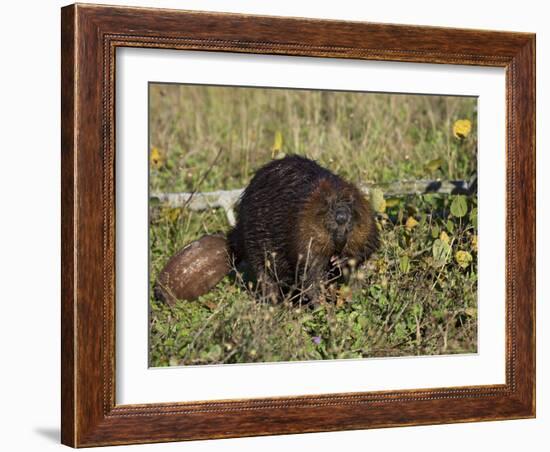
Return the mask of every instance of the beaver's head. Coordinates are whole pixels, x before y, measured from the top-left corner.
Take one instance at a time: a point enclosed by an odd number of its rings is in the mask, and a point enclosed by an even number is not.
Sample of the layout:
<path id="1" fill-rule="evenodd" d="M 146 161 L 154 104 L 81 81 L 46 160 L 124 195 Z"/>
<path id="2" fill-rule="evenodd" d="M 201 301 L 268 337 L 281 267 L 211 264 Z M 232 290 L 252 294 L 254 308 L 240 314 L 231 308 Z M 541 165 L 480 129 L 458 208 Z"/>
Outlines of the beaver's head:
<path id="1" fill-rule="evenodd" d="M 306 219 L 307 229 L 304 228 L 305 235 L 311 235 L 318 246 L 322 247 L 324 251 L 339 254 L 345 247 L 354 229 L 359 222 L 364 221 L 361 210 L 364 199 L 359 191 L 352 185 L 334 181 L 330 179 L 322 179 L 306 203 L 304 215 Z"/>
<path id="2" fill-rule="evenodd" d="M 298 230 L 296 236 L 298 241 L 295 245 L 298 253 L 306 255 L 309 251 L 328 259 L 335 257 L 354 257 L 364 261 L 377 246 L 378 242 L 378 236 L 369 202 L 355 185 L 341 180 L 335 180 L 327 178 L 320 181 L 317 186 L 310 194 L 298 216 Z"/>
<path id="3" fill-rule="evenodd" d="M 357 207 L 357 194 L 351 188 L 346 186 L 336 188 L 330 182 L 322 181 L 319 188 L 321 192 L 318 215 L 320 220 L 330 236 L 334 245 L 334 250 L 337 254 L 344 248 L 355 225 L 359 220 L 360 213 Z"/>

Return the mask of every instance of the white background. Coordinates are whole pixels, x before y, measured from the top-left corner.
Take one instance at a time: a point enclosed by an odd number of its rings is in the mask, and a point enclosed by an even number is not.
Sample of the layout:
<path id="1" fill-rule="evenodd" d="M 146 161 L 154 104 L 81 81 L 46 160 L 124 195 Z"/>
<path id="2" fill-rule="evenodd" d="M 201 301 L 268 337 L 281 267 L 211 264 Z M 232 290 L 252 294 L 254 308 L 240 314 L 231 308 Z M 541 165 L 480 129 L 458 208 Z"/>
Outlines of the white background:
<path id="1" fill-rule="evenodd" d="M 436 387 L 500 384 L 505 383 L 505 325 L 504 261 L 505 257 L 505 75 L 503 69 L 427 64 L 408 64 L 373 61 L 351 61 L 259 55 L 226 55 L 209 52 L 187 52 L 153 49 L 124 48 L 117 51 L 116 98 L 117 252 L 116 349 L 117 353 L 116 400 L 120 404 L 207 400 Z M 175 368 L 147 369 L 148 329 L 147 295 L 148 243 L 148 83 L 152 81 L 291 87 L 342 90 L 471 95 L 478 96 L 479 188 L 479 264 L 478 309 L 479 317 L 478 352 L 474 354 L 420 357 L 257 364 L 252 365 L 186 366 Z"/>
<path id="2" fill-rule="evenodd" d="M 4 287 L 2 294 L 2 369 L 0 389 L 1 443 L 2 450 L 60 450 L 59 439 L 60 298 L 59 149 L 59 9 L 63 2 L 25 1 L 3 4 L 1 94 L 1 164 L 2 204 L 0 276 Z M 191 1 L 117 1 L 121 4 L 358 20 L 537 32 L 537 69 L 538 225 L 538 276 L 549 272 L 542 258 L 543 252 L 550 252 L 550 241 L 542 226 L 550 222 L 550 213 L 542 210 L 544 199 L 550 199 L 550 179 L 542 177 L 550 162 L 547 150 L 549 146 L 548 118 L 550 67 L 547 56 L 550 52 L 550 34 L 544 2 L 534 0 L 510 1 L 412 2 L 408 1 L 358 2 L 351 0 L 303 2 L 281 0 L 277 2 L 213 0 Z M 547 450 L 550 425 L 548 386 L 549 335 L 544 331 L 550 311 L 543 299 L 550 288 L 548 278 L 538 277 L 537 342 L 538 407 L 536 420 L 528 420 L 344 432 L 123 447 L 114 450 L 252 451 L 259 450 L 355 450 L 460 451 L 485 448 L 498 451 Z"/>

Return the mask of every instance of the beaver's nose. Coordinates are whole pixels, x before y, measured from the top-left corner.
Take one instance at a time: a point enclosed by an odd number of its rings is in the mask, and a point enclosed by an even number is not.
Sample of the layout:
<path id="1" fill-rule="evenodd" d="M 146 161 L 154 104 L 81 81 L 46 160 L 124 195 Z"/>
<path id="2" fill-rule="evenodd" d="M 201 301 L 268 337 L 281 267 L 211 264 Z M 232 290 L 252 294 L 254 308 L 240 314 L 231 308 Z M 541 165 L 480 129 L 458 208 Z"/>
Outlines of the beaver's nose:
<path id="1" fill-rule="evenodd" d="M 342 225 L 349 221 L 349 213 L 347 209 L 341 208 L 336 210 L 335 216 L 335 220 L 338 225 Z"/>

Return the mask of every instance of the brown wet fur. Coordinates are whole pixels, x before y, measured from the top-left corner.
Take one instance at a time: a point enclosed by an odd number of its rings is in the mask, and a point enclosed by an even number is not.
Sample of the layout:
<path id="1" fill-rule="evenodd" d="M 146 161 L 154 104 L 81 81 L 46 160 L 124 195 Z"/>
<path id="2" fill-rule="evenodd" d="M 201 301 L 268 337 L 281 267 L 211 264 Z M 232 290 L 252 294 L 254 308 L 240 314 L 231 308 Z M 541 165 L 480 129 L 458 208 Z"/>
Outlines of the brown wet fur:
<path id="1" fill-rule="evenodd" d="M 309 159 L 299 156 L 288 156 L 283 159 L 273 161 L 258 170 L 243 194 L 237 207 L 237 223 L 228 236 L 230 249 L 236 262 L 245 260 L 259 283 L 261 296 L 273 301 L 294 297 L 301 302 L 318 302 L 322 293 L 323 285 L 329 282 L 344 282 L 350 269 L 358 268 L 378 247 L 378 235 L 373 213 L 369 203 L 358 188 Z"/>
<path id="2" fill-rule="evenodd" d="M 339 191 L 330 181 L 323 179 L 304 204 L 303 210 L 299 213 L 298 232 L 293 244 L 294 248 L 293 252 L 296 257 L 300 255 L 307 256 L 308 248 L 310 255 L 324 259 L 335 257 L 342 259 L 354 259 L 359 266 L 378 247 L 378 236 L 372 210 L 369 203 L 364 196 L 354 185 L 347 183 Z M 353 205 L 356 212 L 357 218 L 348 234 L 346 243 L 342 248 L 338 248 L 332 239 L 324 221 L 319 219 L 319 213 L 329 209 L 339 200 L 343 200 Z"/>

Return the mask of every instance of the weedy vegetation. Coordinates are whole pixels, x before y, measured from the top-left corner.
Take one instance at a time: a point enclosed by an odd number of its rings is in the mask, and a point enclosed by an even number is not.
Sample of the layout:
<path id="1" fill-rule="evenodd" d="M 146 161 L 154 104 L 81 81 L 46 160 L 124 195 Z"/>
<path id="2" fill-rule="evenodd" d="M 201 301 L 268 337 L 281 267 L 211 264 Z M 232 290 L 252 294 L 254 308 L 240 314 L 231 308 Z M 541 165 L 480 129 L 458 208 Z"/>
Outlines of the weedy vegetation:
<path id="1" fill-rule="evenodd" d="M 359 269 L 348 286 L 341 286 L 333 300 L 311 308 L 291 303 L 274 304 L 257 302 L 253 287 L 243 284 L 239 275 L 227 276 L 214 290 L 194 301 L 181 301 L 172 307 L 150 299 L 150 366 L 157 366 L 360 358 L 391 356 L 473 353 L 477 351 L 477 196 L 429 194 L 389 198 L 377 189 L 370 194 L 380 232 L 381 246 L 364 267 Z M 273 158 L 292 153 L 306 155 L 353 183 L 383 183 L 414 179 L 471 179 L 477 171 L 476 99 L 463 97 L 403 95 L 151 84 L 150 89 L 150 188 L 151 192 L 206 191 L 246 187 L 256 169 Z M 184 245 L 208 233 L 230 230 L 223 209 L 198 212 L 150 203 L 150 288 L 169 257 Z"/>

